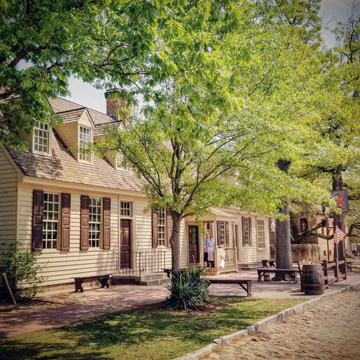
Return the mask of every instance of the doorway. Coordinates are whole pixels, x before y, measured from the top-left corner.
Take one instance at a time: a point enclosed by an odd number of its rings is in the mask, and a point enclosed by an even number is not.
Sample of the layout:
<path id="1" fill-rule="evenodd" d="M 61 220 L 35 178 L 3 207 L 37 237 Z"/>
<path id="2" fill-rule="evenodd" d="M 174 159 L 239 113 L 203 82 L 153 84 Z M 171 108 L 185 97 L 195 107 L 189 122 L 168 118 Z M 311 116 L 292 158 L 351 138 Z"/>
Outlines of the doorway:
<path id="1" fill-rule="evenodd" d="M 121 220 L 120 233 L 120 268 L 123 269 L 127 269 L 131 268 L 131 220 L 127 220 L 123 219 Z"/>
<path id="2" fill-rule="evenodd" d="M 198 226 L 193 225 L 189 225 L 188 229 L 189 249 L 189 264 L 196 263 L 200 262 L 199 261 L 199 252 L 198 248 L 199 243 L 198 238 Z"/>

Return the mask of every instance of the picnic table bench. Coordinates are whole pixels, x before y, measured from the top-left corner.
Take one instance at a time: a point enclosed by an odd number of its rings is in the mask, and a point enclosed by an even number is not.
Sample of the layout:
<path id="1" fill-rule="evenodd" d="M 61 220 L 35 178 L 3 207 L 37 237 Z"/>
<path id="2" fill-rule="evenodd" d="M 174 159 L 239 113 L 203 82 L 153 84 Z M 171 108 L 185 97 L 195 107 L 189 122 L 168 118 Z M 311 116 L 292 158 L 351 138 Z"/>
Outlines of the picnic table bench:
<path id="1" fill-rule="evenodd" d="M 207 277 L 206 279 L 210 282 L 209 286 L 212 284 L 236 284 L 243 288 L 246 292 L 248 297 L 251 297 L 252 295 L 252 280 L 248 279 L 210 279 Z"/>
<path id="2" fill-rule="evenodd" d="M 290 275 L 293 280 L 294 278 L 294 283 L 297 283 L 297 273 L 300 271 L 297 269 L 284 269 L 266 268 L 257 268 L 258 278 L 258 282 L 261 282 L 261 278 L 265 276 L 265 274 L 270 273 L 276 273 L 278 272 L 288 274 Z"/>
<path id="3" fill-rule="evenodd" d="M 102 288 L 106 287 L 109 288 L 109 283 L 108 283 L 110 276 L 110 274 L 105 274 L 107 275 L 97 275 L 80 277 L 76 277 L 74 278 L 75 282 L 75 291 L 76 293 L 79 289 L 82 293 L 83 291 L 82 283 L 86 280 L 98 280 L 100 283 Z"/>

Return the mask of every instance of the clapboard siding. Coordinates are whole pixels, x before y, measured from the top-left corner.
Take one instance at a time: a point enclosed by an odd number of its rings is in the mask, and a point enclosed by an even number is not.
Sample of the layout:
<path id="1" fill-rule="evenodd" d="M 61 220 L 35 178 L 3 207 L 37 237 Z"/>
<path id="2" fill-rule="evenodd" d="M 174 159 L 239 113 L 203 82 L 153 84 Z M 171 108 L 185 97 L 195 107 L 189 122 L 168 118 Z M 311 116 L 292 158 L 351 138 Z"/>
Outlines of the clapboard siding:
<path id="1" fill-rule="evenodd" d="M 0 250 L 12 243 L 16 243 L 17 214 L 17 172 L 5 153 L 4 148 L 0 146 Z M 1 244 L 5 242 L 5 246 Z"/>
<path id="2" fill-rule="evenodd" d="M 40 185 L 32 186 L 25 184 L 20 187 L 19 222 L 19 239 L 22 244 L 20 249 L 27 250 L 31 250 L 32 222 L 32 196 L 34 189 L 41 189 L 48 193 L 60 194 L 63 192 L 71 194 L 70 236 L 70 250 L 66 252 L 53 249 L 44 249 L 38 257 L 38 263 L 43 265 L 43 269 L 41 273 L 46 279 L 44 285 L 56 284 L 72 282 L 74 277 L 102 273 L 116 273 L 118 268 L 119 232 L 119 204 L 118 195 L 98 193 L 93 191 L 83 190 L 64 190 L 55 186 Z M 80 199 L 81 195 L 86 195 L 97 198 L 109 197 L 111 200 L 111 217 L 110 221 L 111 227 L 110 250 L 105 250 L 98 248 L 91 248 L 87 251 L 80 251 Z"/>
<path id="3" fill-rule="evenodd" d="M 269 229 L 269 223 L 268 218 L 259 216 L 251 216 L 251 233 L 252 245 L 242 245 L 242 225 L 241 221 L 238 222 L 239 230 L 239 237 L 238 256 L 238 262 L 242 264 L 254 264 L 258 262 L 263 259 L 270 259 L 270 252 Z M 265 240 L 265 249 L 259 249 L 257 245 L 257 220 L 264 220 Z"/>

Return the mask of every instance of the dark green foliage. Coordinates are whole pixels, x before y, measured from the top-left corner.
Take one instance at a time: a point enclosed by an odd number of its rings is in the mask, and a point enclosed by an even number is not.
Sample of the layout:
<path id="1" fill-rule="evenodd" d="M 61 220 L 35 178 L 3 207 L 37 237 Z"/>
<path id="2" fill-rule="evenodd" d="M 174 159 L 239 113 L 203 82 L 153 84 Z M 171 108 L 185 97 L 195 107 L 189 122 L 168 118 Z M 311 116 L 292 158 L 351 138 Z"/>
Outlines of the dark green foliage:
<path id="1" fill-rule="evenodd" d="M 209 281 L 201 276 L 205 269 L 194 266 L 185 270 L 173 271 L 171 277 L 171 285 L 167 287 L 171 293 L 165 302 L 165 307 L 171 309 L 196 309 L 202 307 L 205 303 L 209 301 L 208 289 Z"/>
<path id="2" fill-rule="evenodd" d="M 13 243 L 0 255 L 0 274 L 5 273 L 14 296 L 18 299 L 22 299 L 25 300 L 33 298 L 39 291 L 38 285 L 43 282 L 43 277 L 37 276 L 38 271 L 41 270 L 41 266 L 36 264 L 37 259 L 33 252 L 18 252 Z M 7 288 L 5 281 L 3 279 L 0 283 L 0 298 L 10 298 L 10 294 Z"/>

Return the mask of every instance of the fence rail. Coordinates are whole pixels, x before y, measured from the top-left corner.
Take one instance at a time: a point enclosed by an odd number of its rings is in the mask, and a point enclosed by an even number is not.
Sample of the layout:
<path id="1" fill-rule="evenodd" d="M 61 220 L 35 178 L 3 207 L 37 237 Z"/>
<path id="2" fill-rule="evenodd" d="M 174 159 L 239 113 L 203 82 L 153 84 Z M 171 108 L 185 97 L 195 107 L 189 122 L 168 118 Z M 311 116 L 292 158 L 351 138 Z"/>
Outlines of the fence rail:
<path id="1" fill-rule="evenodd" d="M 170 266 L 171 262 L 171 253 L 167 251 L 157 250 L 155 251 L 152 250 L 148 251 L 141 251 L 131 252 L 131 267 L 127 268 L 121 268 L 121 263 L 119 272 L 121 276 L 139 276 L 143 274 L 150 273 L 161 273 Z"/>
<path id="2" fill-rule="evenodd" d="M 234 248 L 226 248 L 225 251 L 225 267 L 234 266 L 236 266 L 236 253 Z"/>

